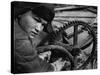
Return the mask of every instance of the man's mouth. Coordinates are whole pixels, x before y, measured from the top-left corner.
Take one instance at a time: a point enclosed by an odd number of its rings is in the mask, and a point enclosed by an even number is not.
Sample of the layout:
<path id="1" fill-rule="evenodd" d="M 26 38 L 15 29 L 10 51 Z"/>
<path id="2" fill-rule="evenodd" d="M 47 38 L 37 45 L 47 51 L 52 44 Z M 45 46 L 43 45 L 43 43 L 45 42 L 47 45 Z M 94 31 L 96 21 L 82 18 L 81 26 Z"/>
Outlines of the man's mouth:
<path id="1" fill-rule="evenodd" d="M 39 34 L 35 31 L 31 31 L 32 35 L 36 35 Z"/>

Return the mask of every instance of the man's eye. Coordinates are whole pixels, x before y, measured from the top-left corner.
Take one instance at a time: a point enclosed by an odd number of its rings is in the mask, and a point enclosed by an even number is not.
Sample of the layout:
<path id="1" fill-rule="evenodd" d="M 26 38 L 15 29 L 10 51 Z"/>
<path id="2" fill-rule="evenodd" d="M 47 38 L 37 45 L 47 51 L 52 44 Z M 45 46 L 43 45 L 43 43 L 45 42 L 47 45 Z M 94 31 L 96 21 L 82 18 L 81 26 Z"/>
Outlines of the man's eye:
<path id="1" fill-rule="evenodd" d="M 42 26 L 47 26 L 47 24 L 43 23 L 42 22 Z"/>
<path id="2" fill-rule="evenodd" d="M 38 22 L 41 22 L 41 20 L 37 18 L 33 18 Z"/>

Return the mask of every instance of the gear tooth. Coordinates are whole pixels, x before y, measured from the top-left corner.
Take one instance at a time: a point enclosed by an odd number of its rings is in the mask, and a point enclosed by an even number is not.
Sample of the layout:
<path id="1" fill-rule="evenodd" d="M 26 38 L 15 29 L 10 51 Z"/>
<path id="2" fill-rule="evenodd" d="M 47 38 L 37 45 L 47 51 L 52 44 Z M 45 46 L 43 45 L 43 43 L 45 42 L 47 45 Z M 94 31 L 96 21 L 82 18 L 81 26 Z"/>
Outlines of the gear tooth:
<path id="1" fill-rule="evenodd" d="M 68 26 L 69 25 L 73 22 L 68 22 Z"/>
<path id="2" fill-rule="evenodd" d="M 64 25 L 64 28 L 66 28 L 66 25 Z"/>
<path id="3" fill-rule="evenodd" d="M 67 24 L 69 25 L 73 24 L 73 21 L 72 21 Z"/>
<path id="4" fill-rule="evenodd" d="M 61 30 L 63 30 L 63 27 L 61 27 Z"/>
<path id="5" fill-rule="evenodd" d="M 77 22 L 75 21 L 74 19 L 73 23 Z"/>
<path id="6" fill-rule="evenodd" d="M 76 21 L 77 20 L 73 21 L 73 24 L 77 23 L 76 22 Z"/>
<path id="7" fill-rule="evenodd" d="M 83 23 L 80 21 L 76 21 L 76 23 L 81 24 Z"/>
<path id="8" fill-rule="evenodd" d="M 74 21 L 72 21 L 72 24 L 76 22 Z"/>
<path id="9" fill-rule="evenodd" d="M 79 23 L 79 21 L 76 21 L 76 23 Z"/>
<path id="10" fill-rule="evenodd" d="M 76 19 L 75 22 L 78 22 Z"/>

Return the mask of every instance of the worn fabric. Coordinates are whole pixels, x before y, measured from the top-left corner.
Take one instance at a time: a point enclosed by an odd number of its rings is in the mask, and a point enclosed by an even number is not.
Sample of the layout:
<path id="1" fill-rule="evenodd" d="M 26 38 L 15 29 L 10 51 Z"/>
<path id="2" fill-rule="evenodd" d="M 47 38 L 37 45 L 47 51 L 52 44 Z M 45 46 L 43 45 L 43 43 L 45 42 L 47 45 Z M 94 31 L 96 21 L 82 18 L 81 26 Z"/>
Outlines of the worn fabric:
<path id="1" fill-rule="evenodd" d="M 31 42 L 30 41 L 28 37 L 28 34 L 23 31 L 18 24 L 17 20 L 15 20 L 14 23 L 14 66 L 15 64 L 14 68 L 14 72 L 17 73 L 24 73 L 39 72 L 44 72 L 53 71 L 54 70 L 52 66 L 48 63 L 40 58 L 39 58 L 36 50 L 35 47 L 33 47 Z M 35 45 L 39 45 L 37 44 L 40 43 L 41 40 L 38 40 L 39 38 L 37 35 L 37 38 L 32 40 L 32 41 Z M 40 34 L 42 35 L 41 32 Z M 37 39 L 38 41 L 37 43 Z"/>

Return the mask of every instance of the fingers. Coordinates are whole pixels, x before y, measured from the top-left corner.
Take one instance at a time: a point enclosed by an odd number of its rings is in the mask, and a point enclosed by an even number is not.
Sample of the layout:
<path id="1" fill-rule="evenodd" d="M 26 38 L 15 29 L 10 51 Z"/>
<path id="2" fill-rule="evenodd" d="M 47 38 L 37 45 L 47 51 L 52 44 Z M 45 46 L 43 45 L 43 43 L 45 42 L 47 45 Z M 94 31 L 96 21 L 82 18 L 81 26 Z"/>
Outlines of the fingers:
<path id="1" fill-rule="evenodd" d="M 59 58 L 56 62 L 52 63 L 53 68 L 54 66 L 55 71 L 60 71 L 64 66 L 66 62 L 67 61 L 63 61 L 62 58 Z"/>

